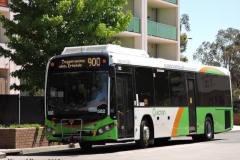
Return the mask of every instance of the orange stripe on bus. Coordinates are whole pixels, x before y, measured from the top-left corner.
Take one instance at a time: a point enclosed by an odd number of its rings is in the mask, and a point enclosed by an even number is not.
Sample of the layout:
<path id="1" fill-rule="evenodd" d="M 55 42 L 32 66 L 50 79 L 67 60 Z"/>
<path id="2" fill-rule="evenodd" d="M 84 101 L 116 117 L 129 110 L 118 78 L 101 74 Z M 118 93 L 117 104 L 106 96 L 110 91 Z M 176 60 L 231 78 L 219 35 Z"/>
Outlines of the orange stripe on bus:
<path id="1" fill-rule="evenodd" d="M 184 109 L 183 107 L 179 107 L 175 120 L 173 126 L 172 133 L 172 137 L 176 137 L 177 136 L 177 132 L 181 118 L 183 113 Z"/>
<path id="2" fill-rule="evenodd" d="M 202 68 L 201 68 L 200 72 L 203 73 L 207 72 L 207 70 L 212 69 L 214 68 L 210 67 L 204 67 Z"/>
<path id="3" fill-rule="evenodd" d="M 204 67 L 200 69 L 200 73 L 205 73 L 209 70 L 213 70 L 222 74 L 225 74 L 223 72 L 216 68 L 212 67 Z"/>

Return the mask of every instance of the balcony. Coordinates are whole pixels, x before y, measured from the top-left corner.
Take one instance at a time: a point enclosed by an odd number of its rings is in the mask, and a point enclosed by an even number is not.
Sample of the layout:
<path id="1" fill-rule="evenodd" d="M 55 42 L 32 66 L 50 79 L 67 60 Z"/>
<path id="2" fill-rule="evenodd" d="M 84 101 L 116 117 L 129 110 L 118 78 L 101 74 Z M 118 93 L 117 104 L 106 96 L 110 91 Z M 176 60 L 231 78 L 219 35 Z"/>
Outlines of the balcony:
<path id="1" fill-rule="evenodd" d="M 170 3 L 177 4 L 177 0 L 163 0 Z"/>
<path id="2" fill-rule="evenodd" d="M 127 31 L 131 32 L 140 33 L 140 18 L 136 17 L 133 17 L 130 23 L 129 24 L 128 29 L 127 27 Z"/>
<path id="3" fill-rule="evenodd" d="M 168 25 L 153 21 L 148 20 L 148 35 L 149 35 L 153 36 L 167 39 L 174 40 L 176 41 L 177 39 L 177 30 L 175 26 Z"/>
<path id="4" fill-rule="evenodd" d="M 8 0 L 0 0 L 0 7 L 8 7 Z"/>

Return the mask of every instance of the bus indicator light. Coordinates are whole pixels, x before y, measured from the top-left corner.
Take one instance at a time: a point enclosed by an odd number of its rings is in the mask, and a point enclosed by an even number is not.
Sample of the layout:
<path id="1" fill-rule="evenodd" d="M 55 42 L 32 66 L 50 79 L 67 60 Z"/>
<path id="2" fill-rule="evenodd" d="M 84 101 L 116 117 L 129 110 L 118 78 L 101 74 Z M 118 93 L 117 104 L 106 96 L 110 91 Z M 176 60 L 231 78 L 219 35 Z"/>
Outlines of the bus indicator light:
<path id="1" fill-rule="evenodd" d="M 106 59 L 103 59 L 102 62 L 104 64 L 108 63 L 107 62 Z"/>

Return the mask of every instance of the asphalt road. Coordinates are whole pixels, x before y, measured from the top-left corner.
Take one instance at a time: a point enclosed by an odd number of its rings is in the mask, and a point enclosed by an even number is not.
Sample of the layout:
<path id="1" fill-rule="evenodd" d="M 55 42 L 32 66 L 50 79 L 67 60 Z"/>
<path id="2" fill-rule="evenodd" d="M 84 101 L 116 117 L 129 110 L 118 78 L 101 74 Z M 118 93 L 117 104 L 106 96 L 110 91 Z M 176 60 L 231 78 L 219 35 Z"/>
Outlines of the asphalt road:
<path id="1" fill-rule="evenodd" d="M 184 137 L 175 139 L 163 144 L 156 145 L 153 147 L 145 149 L 138 149 L 134 143 L 103 146 L 97 146 L 90 152 L 85 152 L 78 148 L 74 149 L 60 151 L 40 153 L 31 154 L 20 156 L 11 156 L 6 158 L 6 160 L 70 160 L 74 159 L 87 160 L 240 160 L 240 131 L 234 131 L 215 135 L 215 140 L 208 142 L 194 142 L 189 138 Z"/>

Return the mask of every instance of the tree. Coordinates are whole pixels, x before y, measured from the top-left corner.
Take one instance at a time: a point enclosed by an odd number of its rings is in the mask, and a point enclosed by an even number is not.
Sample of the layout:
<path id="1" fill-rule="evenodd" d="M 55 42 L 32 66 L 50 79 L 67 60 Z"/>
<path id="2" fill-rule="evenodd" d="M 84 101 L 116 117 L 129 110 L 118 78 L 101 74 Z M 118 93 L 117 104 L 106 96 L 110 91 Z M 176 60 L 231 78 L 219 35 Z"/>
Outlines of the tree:
<path id="1" fill-rule="evenodd" d="M 182 31 L 183 33 L 183 29 L 187 32 L 188 32 L 192 29 L 190 29 L 189 16 L 187 14 L 183 14 L 180 19 L 180 29 L 181 33 L 180 37 L 180 47 L 181 53 L 185 52 L 187 48 L 188 38 L 187 33 L 184 32 L 183 34 Z M 186 62 L 188 61 L 187 57 L 182 54 L 180 58 L 180 60 Z"/>
<path id="2" fill-rule="evenodd" d="M 187 34 L 186 33 L 182 33 L 183 31 L 183 29 L 187 32 L 191 31 L 190 26 L 189 20 L 189 16 L 187 14 L 183 14 L 180 19 L 180 29 L 181 33 L 180 40 L 180 45 L 181 53 L 185 52 L 187 48 L 188 38 Z"/>
<path id="3" fill-rule="evenodd" d="M 194 54 L 193 58 L 198 60 L 204 64 L 208 65 L 219 66 L 224 67 L 229 69 L 231 73 L 233 91 L 234 97 L 239 97 L 240 93 L 239 91 L 240 85 L 240 30 L 232 28 L 227 28 L 229 29 L 217 31 L 219 32 L 218 33 L 214 42 L 204 42 L 202 43 Z"/>
<path id="4" fill-rule="evenodd" d="M 188 62 L 188 58 L 182 54 L 180 56 L 180 61 L 184 62 Z"/>
<path id="5" fill-rule="evenodd" d="M 107 44 L 108 43 L 114 43 L 115 41 L 114 35 L 126 29 L 131 18 L 131 12 L 124 12 L 127 1 L 125 0 L 42 0 L 33 0 L 29 1 L 21 0 L 11 0 L 9 6 L 11 11 L 15 13 L 13 21 L 1 16 L 0 21 L 6 30 L 6 35 L 10 41 L 7 43 L 8 49 L 0 48 L 0 56 L 7 57 L 22 68 L 12 73 L 12 75 L 24 81 L 25 82 L 18 86 L 15 84 L 12 88 L 31 92 L 29 93 L 34 94 L 39 90 L 44 88 L 45 67 L 48 60 L 52 56 L 60 54 L 63 49 L 68 46 Z"/>

